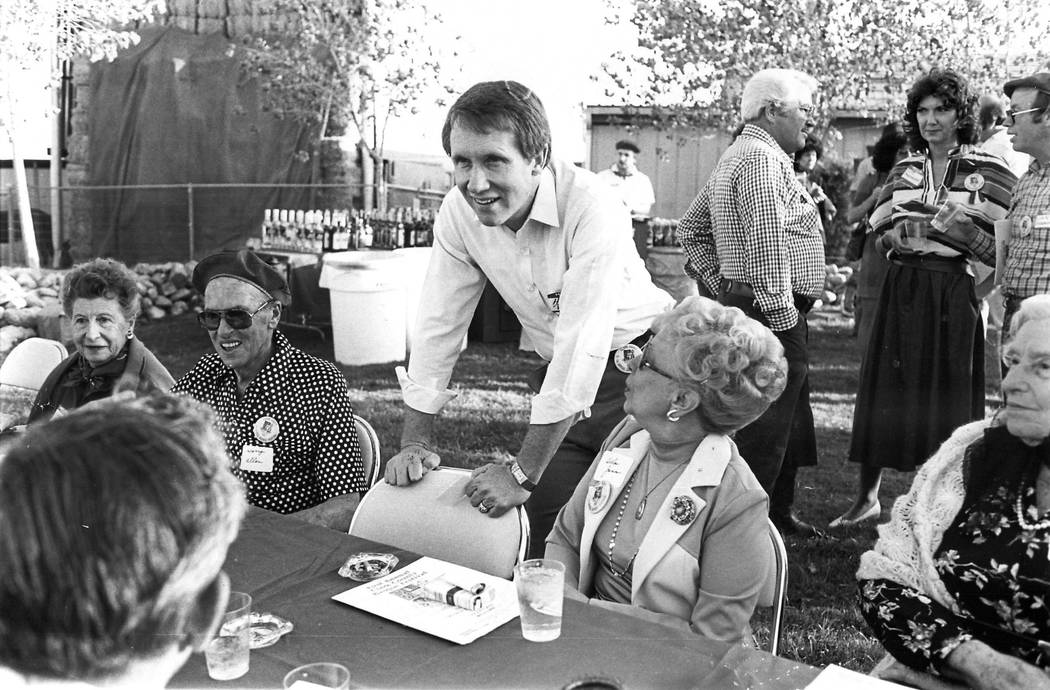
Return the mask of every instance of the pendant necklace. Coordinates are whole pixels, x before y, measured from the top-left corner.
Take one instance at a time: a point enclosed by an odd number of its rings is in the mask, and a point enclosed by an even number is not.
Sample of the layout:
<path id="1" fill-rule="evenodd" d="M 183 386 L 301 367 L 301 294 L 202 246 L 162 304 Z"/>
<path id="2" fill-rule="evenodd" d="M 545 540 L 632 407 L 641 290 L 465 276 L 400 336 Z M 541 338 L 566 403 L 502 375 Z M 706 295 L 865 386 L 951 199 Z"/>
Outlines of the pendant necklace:
<path id="1" fill-rule="evenodd" d="M 645 511 L 648 497 L 664 482 L 691 459 L 690 457 L 674 466 L 667 474 L 650 489 L 646 491 L 634 515 L 635 520 L 641 520 Z M 648 487 L 649 474 L 653 460 L 647 456 L 646 463 L 646 487 Z"/>

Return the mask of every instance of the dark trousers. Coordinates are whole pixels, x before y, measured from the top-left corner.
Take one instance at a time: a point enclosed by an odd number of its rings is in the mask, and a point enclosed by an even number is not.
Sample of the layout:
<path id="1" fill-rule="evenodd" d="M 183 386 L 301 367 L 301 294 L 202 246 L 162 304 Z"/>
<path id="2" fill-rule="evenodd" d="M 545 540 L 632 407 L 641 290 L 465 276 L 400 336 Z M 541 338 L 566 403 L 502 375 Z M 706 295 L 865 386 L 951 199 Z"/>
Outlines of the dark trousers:
<path id="1" fill-rule="evenodd" d="M 589 417 L 578 422 L 572 426 L 546 468 L 525 506 L 530 522 L 531 535 L 528 558 L 541 558 L 545 550 L 545 541 L 551 530 L 559 511 L 568 501 L 580 480 L 597 456 L 602 444 L 611 431 L 625 416 L 624 403 L 626 375 L 616 368 L 610 354 Z M 538 392 L 545 370 L 545 366 L 529 384 Z M 649 334 L 636 340 L 645 340 Z"/>
<path id="2" fill-rule="evenodd" d="M 785 331 L 773 331 L 784 347 L 788 368 L 788 378 L 785 390 L 761 417 L 736 433 L 735 439 L 740 453 L 770 497 L 770 513 L 785 516 L 790 513 L 795 497 L 796 474 L 799 466 L 814 464 L 816 457 L 814 422 L 809 399 L 808 368 L 808 325 L 804 314 L 800 314 L 797 325 Z M 724 304 L 740 308 L 749 316 L 768 326 L 766 319 L 754 306 L 751 299 L 733 295 L 722 295 L 719 300 Z"/>

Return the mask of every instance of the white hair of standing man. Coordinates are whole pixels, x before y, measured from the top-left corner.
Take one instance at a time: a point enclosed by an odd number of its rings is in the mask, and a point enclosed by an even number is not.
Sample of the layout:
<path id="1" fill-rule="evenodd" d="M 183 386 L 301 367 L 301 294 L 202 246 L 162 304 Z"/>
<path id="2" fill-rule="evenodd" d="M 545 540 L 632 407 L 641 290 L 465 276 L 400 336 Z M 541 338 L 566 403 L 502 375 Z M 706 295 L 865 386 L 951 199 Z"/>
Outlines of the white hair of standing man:
<path id="1" fill-rule="evenodd" d="M 773 102 L 803 101 L 809 99 L 820 83 L 809 75 L 799 70 L 772 68 L 761 70 L 754 74 L 744 86 L 740 109 L 741 119 L 745 122 L 750 122 L 761 116 L 764 107 Z"/>

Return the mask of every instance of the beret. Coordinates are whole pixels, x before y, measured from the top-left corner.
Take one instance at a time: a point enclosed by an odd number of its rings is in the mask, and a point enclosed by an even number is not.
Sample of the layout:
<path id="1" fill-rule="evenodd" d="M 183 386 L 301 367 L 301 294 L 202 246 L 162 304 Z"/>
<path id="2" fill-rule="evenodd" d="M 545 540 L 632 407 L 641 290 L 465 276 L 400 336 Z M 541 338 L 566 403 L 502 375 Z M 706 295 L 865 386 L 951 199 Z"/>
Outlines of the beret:
<path id="1" fill-rule="evenodd" d="M 284 306 L 289 306 L 291 302 L 291 292 L 284 276 L 249 249 L 225 250 L 208 256 L 201 260 L 193 270 L 192 283 L 198 292 L 203 293 L 208 283 L 217 277 L 230 277 L 252 284 L 267 294 Z"/>
<path id="2" fill-rule="evenodd" d="M 640 153 L 640 149 L 633 141 L 627 140 L 622 140 L 617 142 L 615 146 L 615 150 L 628 150 L 633 152 L 636 154 Z"/>
<path id="3" fill-rule="evenodd" d="M 1039 72 L 1029 76 L 1009 81 L 1004 85 L 1003 90 L 1008 97 L 1012 95 L 1013 91 L 1018 88 L 1035 88 L 1050 95 L 1050 72 Z"/>

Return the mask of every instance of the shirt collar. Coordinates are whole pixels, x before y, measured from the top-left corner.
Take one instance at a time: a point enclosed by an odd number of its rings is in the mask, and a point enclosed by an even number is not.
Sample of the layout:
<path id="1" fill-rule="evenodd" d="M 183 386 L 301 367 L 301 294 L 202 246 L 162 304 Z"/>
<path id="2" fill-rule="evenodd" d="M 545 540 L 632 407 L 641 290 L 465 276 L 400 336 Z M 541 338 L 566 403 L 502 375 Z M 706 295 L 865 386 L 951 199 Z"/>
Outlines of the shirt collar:
<path id="1" fill-rule="evenodd" d="M 769 133 L 756 125 L 746 124 L 737 139 L 750 138 L 754 138 L 771 147 L 781 155 L 790 160 L 789 156 Z"/>
<path id="2" fill-rule="evenodd" d="M 560 227 L 555 179 L 552 169 L 548 166 L 542 169 L 538 188 L 529 214 L 528 219 L 541 223 L 550 227 Z"/>
<path id="3" fill-rule="evenodd" d="M 266 376 L 281 376 L 288 360 L 288 349 L 292 346 L 287 338 L 279 331 L 275 330 L 272 339 L 272 348 L 270 357 L 249 384 Z M 236 375 L 233 369 L 229 367 L 219 359 L 222 370 L 218 377 L 220 381 L 229 380 L 236 384 Z"/>

